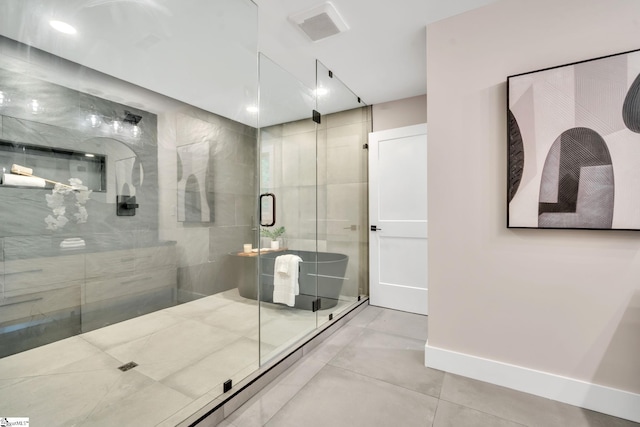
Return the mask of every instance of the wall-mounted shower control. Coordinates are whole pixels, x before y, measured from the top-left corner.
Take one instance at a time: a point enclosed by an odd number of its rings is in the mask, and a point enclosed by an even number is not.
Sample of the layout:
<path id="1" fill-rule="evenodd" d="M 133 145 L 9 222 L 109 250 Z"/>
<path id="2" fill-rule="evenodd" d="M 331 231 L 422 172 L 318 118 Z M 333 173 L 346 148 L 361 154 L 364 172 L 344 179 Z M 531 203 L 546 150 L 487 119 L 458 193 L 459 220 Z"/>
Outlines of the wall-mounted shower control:
<path id="1" fill-rule="evenodd" d="M 128 196 L 117 196 L 117 201 L 116 205 L 117 211 L 117 216 L 135 216 L 136 210 L 139 206 L 136 202 L 136 196 Z"/>

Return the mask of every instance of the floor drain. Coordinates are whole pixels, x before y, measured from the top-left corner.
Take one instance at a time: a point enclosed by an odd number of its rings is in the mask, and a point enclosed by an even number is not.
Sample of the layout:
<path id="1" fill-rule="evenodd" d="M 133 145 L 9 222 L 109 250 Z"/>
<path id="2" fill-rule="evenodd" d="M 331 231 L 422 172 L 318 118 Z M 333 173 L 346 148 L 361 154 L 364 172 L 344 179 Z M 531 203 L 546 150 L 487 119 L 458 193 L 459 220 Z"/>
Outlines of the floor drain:
<path id="1" fill-rule="evenodd" d="M 120 370 L 124 372 L 136 367 L 138 364 L 134 362 L 129 362 L 117 368 Z"/>

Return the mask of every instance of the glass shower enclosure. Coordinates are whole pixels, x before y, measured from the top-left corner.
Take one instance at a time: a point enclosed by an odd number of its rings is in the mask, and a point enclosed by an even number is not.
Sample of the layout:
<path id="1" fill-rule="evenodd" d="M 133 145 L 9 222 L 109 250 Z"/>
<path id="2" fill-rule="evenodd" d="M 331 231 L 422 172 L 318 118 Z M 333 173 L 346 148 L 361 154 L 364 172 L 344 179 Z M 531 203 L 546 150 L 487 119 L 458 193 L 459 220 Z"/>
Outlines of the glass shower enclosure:
<path id="1" fill-rule="evenodd" d="M 367 259 L 366 205 L 366 152 L 363 145 L 371 126 L 369 109 L 322 63 L 317 62 L 316 79 L 309 88 L 264 55 L 259 54 L 260 91 L 259 122 L 259 169 L 261 245 L 257 252 L 259 273 L 257 291 L 260 301 L 260 328 L 261 362 L 266 362 L 302 338 L 331 320 L 366 294 L 367 280 L 366 267 L 361 271 L 360 262 Z"/>
<path id="2" fill-rule="evenodd" d="M 107 424 L 142 425 L 186 425 L 227 398 L 262 371 L 367 296 L 366 139 L 371 127 L 371 112 L 330 70 L 317 62 L 317 74 L 303 83 L 257 51 L 257 6 L 250 0 L 167 2 L 33 0 L 0 1 L 0 258 L 0 415 L 28 416 L 34 425 L 82 425 Z"/>
<path id="3" fill-rule="evenodd" d="M 259 313 L 257 301 L 240 297 L 237 285 L 239 272 L 232 268 L 229 254 L 242 251 L 244 243 L 257 247 L 257 115 L 248 108 L 257 104 L 257 6 L 249 0 L 229 0 L 176 2 L 9 0 L 0 2 L 0 296 L 0 416 L 28 417 L 33 425 L 177 425 L 223 395 L 226 383 L 236 385 L 259 368 Z"/>

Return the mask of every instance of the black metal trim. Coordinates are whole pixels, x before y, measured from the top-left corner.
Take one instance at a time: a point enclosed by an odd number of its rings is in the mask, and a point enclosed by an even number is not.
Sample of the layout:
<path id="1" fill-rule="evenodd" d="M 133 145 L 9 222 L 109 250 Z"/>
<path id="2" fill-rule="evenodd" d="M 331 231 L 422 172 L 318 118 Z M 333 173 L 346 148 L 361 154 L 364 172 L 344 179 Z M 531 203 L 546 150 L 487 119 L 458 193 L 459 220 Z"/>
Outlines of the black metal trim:
<path id="1" fill-rule="evenodd" d="M 138 366 L 138 364 L 132 361 L 133 362 L 129 362 L 117 368 L 120 370 L 124 372 L 125 372 Z"/>
<path id="2" fill-rule="evenodd" d="M 274 226 L 276 222 L 276 197 L 274 193 L 264 193 L 259 196 L 259 220 L 260 226 L 269 227 Z M 263 224 L 262 221 L 262 201 L 263 197 L 271 197 L 272 199 L 272 222 L 267 224 Z"/>
<path id="3" fill-rule="evenodd" d="M 510 100 L 509 93 L 510 79 L 526 75 L 580 64 L 609 58 L 617 56 L 640 52 L 640 48 L 630 50 L 574 62 L 553 66 L 507 76 L 506 81 L 507 86 L 506 95 L 506 109 L 505 113 L 506 117 L 506 154 L 507 176 L 505 192 L 506 210 L 506 228 L 509 230 L 561 230 L 584 231 L 602 231 L 614 232 L 616 231 L 623 232 L 632 231 L 637 233 L 640 229 L 614 228 L 584 228 L 540 227 L 510 226 L 509 203 L 508 199 L 509 189 L 509 181 L 508 179 L 510 171 L 509 150 L 509 119 L 508 119 Z"/>
<path id="4" fill-rule="evenodd" d="M 558 65 L 544 68 L 526 72 L 516 74 L 508 76 L 507 79 L 511 78 L 539 72 L 550 70 L 563 67 L 581 64 L 587 62 L 598 60 L 605 59 L 616 56 L 623 55 L 636 52 L 640 52 L 640 49 L 634 49 L 630 50 L 617 53 L 607 55 L 594 58 L 582 60 L 574 62 Z"/>
<path id="5" fill-rule="evenodd" d="M 137 207 L 139 209 L 139 205 L 136 201 L 136 196 L 122 195 L 118 195 L 116 198 L 116 212 L 117 216 L 135 216 Z"/>
<path id="6" fill-rule="evenodd" d="M 125 112 L 124 110 L 125 116 L 122 121 L 126 123 L 129 123 L 133 125 L 137 125 L 141 120 L 142 116 L 134 114 L 129 111 L 125 110 Z"/>

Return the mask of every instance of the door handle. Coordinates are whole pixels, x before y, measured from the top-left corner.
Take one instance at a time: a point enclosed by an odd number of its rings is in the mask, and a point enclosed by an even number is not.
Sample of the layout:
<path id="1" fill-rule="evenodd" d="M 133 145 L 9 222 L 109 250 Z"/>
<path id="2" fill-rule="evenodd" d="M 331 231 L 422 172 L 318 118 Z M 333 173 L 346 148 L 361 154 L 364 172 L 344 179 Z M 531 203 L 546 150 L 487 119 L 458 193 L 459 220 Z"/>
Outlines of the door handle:
<path id="1" fill-rule="evenodd" d="M 271 193 L 264 193 L 259 196 L 259 221 L 261 226 L 268 227 L 275 225 L 276 221 L 276 198 L 275 194 Z M 263 223 L 263 199 L 271 197 L 271 223 Z"/>
<path id="2" fill-rule="evenodd" d="M 377 227 L 376 225 L 371 225 L 370 230 L 373 231 L 382 231 L 382 229 Z"/>

